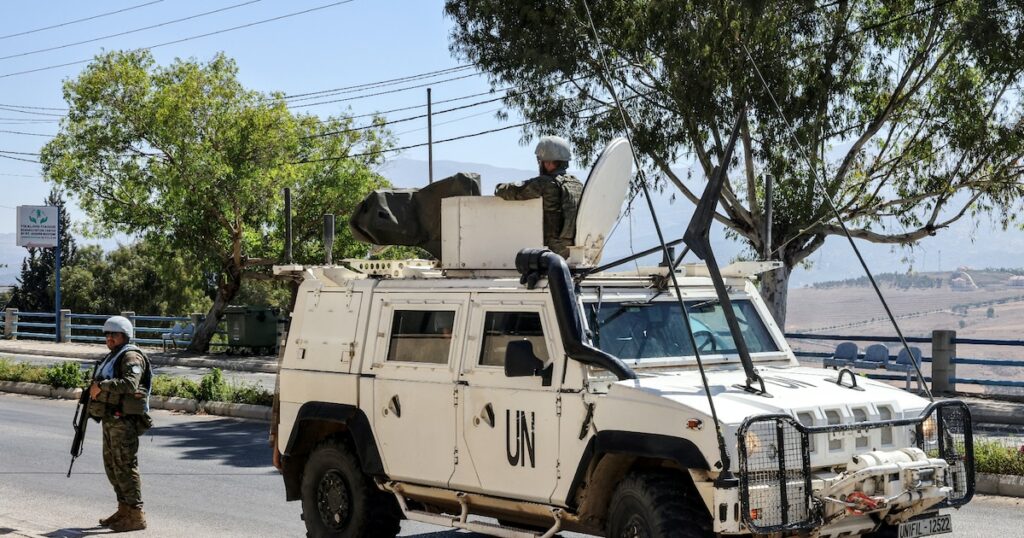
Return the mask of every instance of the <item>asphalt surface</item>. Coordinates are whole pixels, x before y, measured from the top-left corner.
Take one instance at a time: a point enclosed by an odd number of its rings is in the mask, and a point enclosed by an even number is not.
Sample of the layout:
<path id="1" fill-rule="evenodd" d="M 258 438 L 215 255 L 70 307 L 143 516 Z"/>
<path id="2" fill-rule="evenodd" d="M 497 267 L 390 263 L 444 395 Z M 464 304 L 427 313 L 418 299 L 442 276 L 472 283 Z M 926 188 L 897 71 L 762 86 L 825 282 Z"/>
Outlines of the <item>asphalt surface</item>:
<path id="1" fill-rule="evenodd" d="M 271 464 L 266 423 L 219 417 L 188 415 L 155 410 L 153 415 L 156 426 L 141 439 L 139 456 L 149 529 L 130 535 L 141 537 L 297 537 L 306 536 L 298 502 L 285 502 L 283 481 Z M 100 427 L 90 422 L 83 456 L 76 461 L 71 479 L 66 477 L 75 403 L 0 392 L 0 536 L 25 534 L 30 536 L 73 537 L 112 533 L 96 526 L 96 521 L 112 512 L 117 504 L 102 468 Z M 402 535 L 436 538 L 476 536 L 418 523 L 404 521 Z"/>
<path id="2" fill-rule="evenodd" d="M 305 536 L 298 503 L 285 503 L 282 480 L 270 464 L 266 423 L 218 417 L 178 414 L 158 410 L 153 413 L 156 426 L 140 440 L 140 458 L 149 529 L 130 536 L 177 537 L 294 537 Z M 96 527 L 96 520 L 112 512 L 116 504 L 101 465 L 100 428 L 91 423 L 84 451 L 71 478 L 66 478 L 75 402 L 0 393 L 0 535 L 70 537 L 109 534 L 108 530 Z M 954 536 L 974 538 L 998 536 L 1021 536 L 1024 520 L 1024 499 L 980 496 L 953 516 Z M 473 535 L 405 521 L 402 535 L 436 538 L 472 537 Z"/>

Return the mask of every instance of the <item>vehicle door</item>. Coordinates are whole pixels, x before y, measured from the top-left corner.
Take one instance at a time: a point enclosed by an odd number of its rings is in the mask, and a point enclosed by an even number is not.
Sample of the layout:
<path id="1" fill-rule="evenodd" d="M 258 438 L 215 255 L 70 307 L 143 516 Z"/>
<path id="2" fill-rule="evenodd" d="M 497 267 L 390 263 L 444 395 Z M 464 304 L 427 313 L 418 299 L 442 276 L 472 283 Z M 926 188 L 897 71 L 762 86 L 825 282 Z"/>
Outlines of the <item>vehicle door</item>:
<path id="1" fill-rule="evenodd" d="M 373 375 L 374 431 L 385 469 L 390 478 L 445 487 L 454 469 L 456 436 L 456 373 L 469 294 L 447 294 L 438 295 L 390 293 L 379 297 L 379 323 L 373 361 L 369 372 Z"/>
<path id="2" fill-rule="evenodd" d="M 467 330 L 466 352 L 463 359 L 460 378 L 461 431 L 463 444 L 469 453 L 469 463 L 475 472 L 471 473 L 463 467 L 464 458 L 460 457 L 459 471 L 453 476 L 451 487 L 468 490 L 479 489 L 491 494 L 543 502 L 548 502 L 557 481 L 558 441 L 558 383 L 562 360 L 552 360 L 559 348 L 553 315 L 547 311 L 544 298 L 481 293 L 475 296 Z M 520 377 L 507 377 L 504 366 L 508 344 L 516 341 L 531 342 L 534 354 L 547 368 L 545 375 L 528 375 Z"/>

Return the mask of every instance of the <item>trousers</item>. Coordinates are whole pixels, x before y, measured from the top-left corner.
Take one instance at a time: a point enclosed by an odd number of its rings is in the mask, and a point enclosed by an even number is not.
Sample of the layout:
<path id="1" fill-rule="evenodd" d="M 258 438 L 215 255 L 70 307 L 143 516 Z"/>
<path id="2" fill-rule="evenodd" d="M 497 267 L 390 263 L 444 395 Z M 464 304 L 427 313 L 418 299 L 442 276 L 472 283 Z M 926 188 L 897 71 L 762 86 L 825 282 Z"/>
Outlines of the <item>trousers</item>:
<path id="1" fill-rule="evenodd" d="M 103 461 L 107 477 L 115 492 L 118 502 L 140 509 L 143 505 L 141 493 L 141 478 L 138 465 L 139 432 L 138 419 L 132 416 L 107 416 L 102 419 L 103 445 Z"/>

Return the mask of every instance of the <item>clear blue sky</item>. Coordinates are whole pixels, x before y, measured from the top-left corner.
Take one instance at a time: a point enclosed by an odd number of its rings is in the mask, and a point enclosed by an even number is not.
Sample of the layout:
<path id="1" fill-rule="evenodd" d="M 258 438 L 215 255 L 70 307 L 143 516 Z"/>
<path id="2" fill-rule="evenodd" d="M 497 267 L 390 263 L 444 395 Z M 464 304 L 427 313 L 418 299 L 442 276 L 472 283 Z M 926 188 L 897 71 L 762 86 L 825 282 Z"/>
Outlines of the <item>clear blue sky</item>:
<path id="1" fill-rule="evenodd" d="M 206 60 L 220 50 L 237 61 L 242 82 L 252 89 L 297 94 L 392 79 L 462 65 L 448 50 L 450 22 L 444 15 L 442 0 L 354 0 L 347 3 L 259 25 L 152 49 L 156 60 L 163 65 L 178 57 Z M 234 27 L 334 3 L 338 0 L 258 0 L 239 7 L 177 23 L 59 49 L 0 60 L 0 105 L 63 107 L 61 82 L 77 75 L 86 64 L 77 64 L 25 74 L 14 73 L 83 60 L 105 50 L 140 48 Z M 129 31 L 244 3 L 248 0 L 165 0 L 101 18 L 19 36 L 9 35 L 149 3 L 153 0 L 5 2 L 0 28 L 0 58 Z M 434 158 L 474 162 L 520 168 L 532 168 L 532 152 L 519 144 L 521 130 L 515 129 L 434 146 Z M 0 207 L 0 233 L 14 231 L 14 206 L 40 203 L 50 188 L 40 177 L 38 165 L 0 157 Z M 504 123 L 493 116 L 501 103 L 491 103 L 434 117 L 434 140 L 439 140 L 517 123 L 516 117 Z M 358 114 L 426 104 L 425 87 L 378 96 L 301 108 L 312 113 L 324 115 L 347 111 Z M 368 93 L 432 83 L 434 102 L 489 91 L 489 83 L 480 75 L 448 82 L 440 81 L 476 72 L 471 70 L 363 92 Z M 0 109 L 0 131 L 17 131 L 53 135 L 57 130 L 56 117 Z M 0 132 L 0 150 L 37 152 L 47 138 Z M 425 119 L 393 125 L 401 146 L 421 143 L 427 140 Z M 425 147 L 402 152 L 401 157 L 426 160 Z M 436 111 L 488 98 L 484 96 L 433 107 Z M 426 110 L 410 110 L 387 115 L 391 120 L 421 114 Z M 20 109 L 49 115 L 60 111 Z M 356 97 L 362 93 L 349 93 L 332 98 Z"/>

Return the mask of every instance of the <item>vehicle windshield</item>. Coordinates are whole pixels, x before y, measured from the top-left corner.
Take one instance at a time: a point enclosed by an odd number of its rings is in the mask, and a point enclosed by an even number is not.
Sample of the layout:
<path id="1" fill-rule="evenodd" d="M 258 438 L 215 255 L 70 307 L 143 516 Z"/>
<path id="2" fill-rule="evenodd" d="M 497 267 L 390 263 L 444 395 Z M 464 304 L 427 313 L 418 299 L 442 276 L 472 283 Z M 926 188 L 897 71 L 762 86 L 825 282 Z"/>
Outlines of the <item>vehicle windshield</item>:
<path id="1" fill-rule="evenodd" d="M 675 301 L 652 302 L 605 302 L 599 306 L 598 302 L 590 302 L 585 305 L 594 339 L 594 344 L 601 350 L 627 361 L 692 357 L 694 353 L 681 316 L 679 303 Z M 717 300 L 686 301 L 686 306 L 697 346 L 702 355 L 736 354 L 736 346 L 728 327 L 723 308 Z M 775 352 L 778 348 L 750 300 L 733 300 L 732 304 L 744 339 L 750 353 Z"/>

